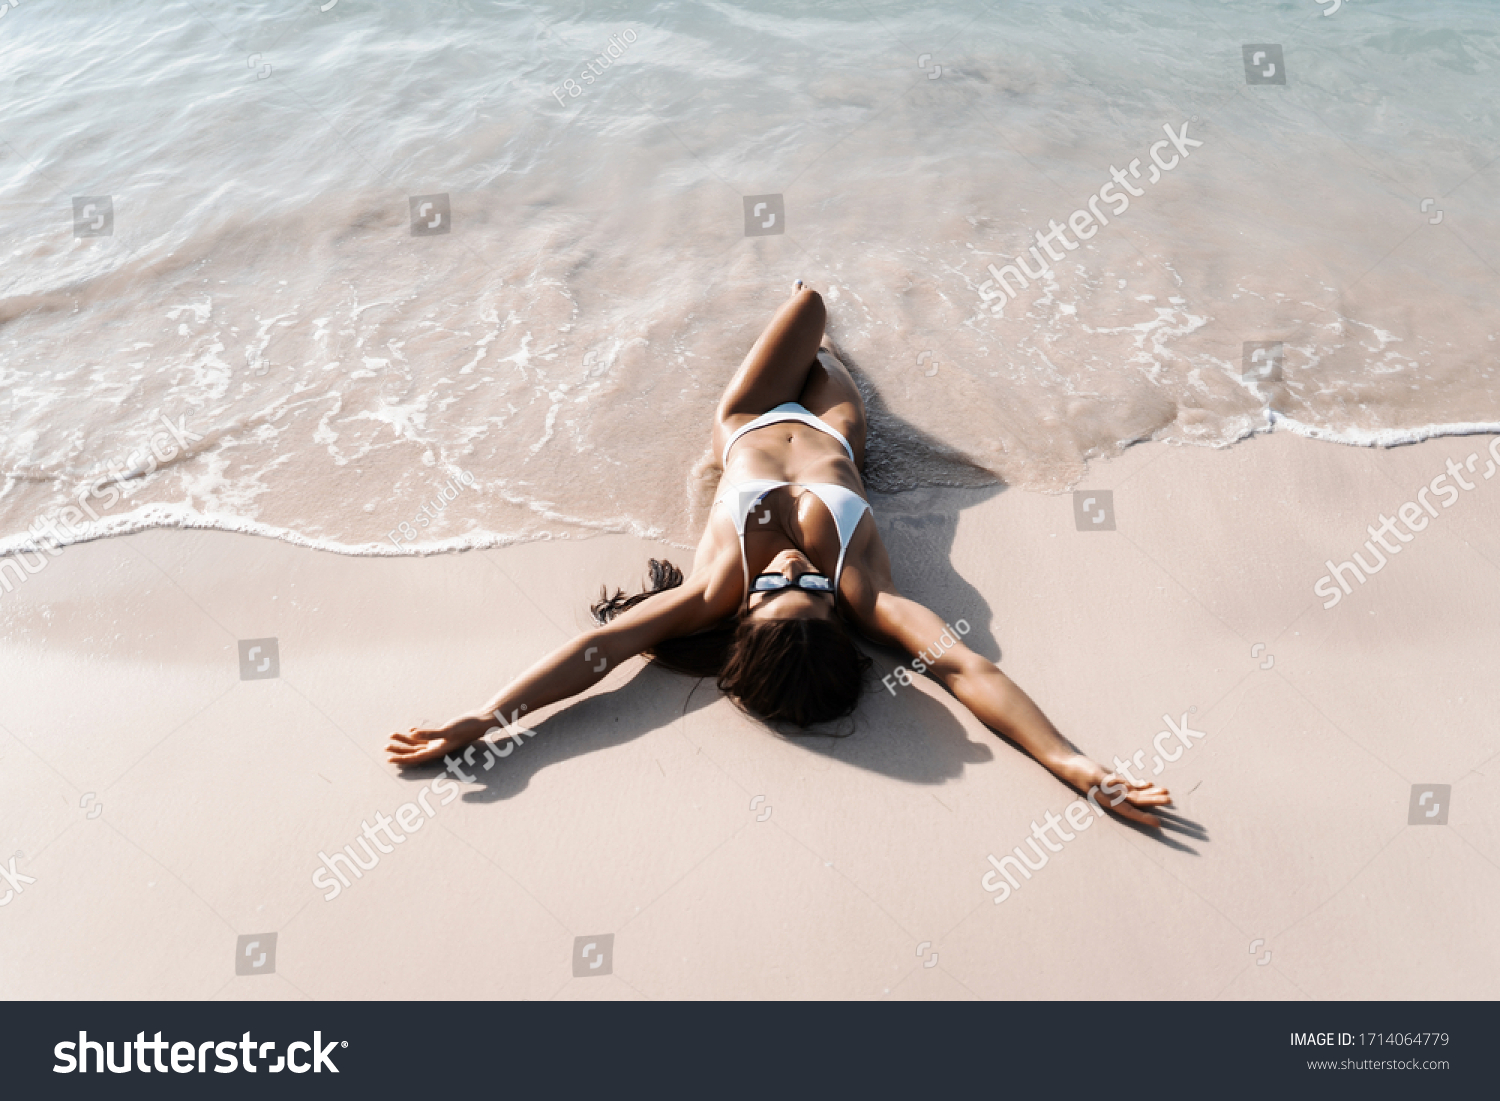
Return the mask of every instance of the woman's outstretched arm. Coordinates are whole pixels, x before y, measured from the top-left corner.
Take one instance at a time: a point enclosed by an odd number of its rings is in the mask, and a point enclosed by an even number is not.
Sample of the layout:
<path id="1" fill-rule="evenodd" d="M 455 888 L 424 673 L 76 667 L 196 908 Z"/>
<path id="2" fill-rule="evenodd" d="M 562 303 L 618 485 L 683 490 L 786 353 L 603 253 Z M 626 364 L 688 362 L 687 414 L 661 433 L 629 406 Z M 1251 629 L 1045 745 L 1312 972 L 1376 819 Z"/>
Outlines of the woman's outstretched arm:
<path id="1" fill-rule="evenodd" d="M 427 763 L 463 749 L 490 732 L 520 722 L 549 704 L 577 695 L 600 681 L 609 670 L 666 639 L 693 633 L 717 621 L 703 581 L 692 581 L 656 595 L 619 615 L 613 621 L 565 642 L 510 683 L 483 706 L 433 728 L 412 728 L 406 733 L 393 733 L 386 748 L 389 761 L 404 766 Z"/>
<path id="2" fill-rule="evenodd" d="M 948 627 L 931 610 L 892 591 L 882 591 L 875 599 L 873 624 L 882 640 L 897 644 L 913 655 L 931 654 L 922 664 L 980 720 L 1023 748 L 1053 774 L 1082 793 L 1103 792 L 1099 804 L 1129 819 L 1155 828 L 1161 821 L 1148 808 L 1170 804 L 1171 798 L 1165 788 L 1144 782 L 1131 782 L 1072 749 L 1035 703 L 993 663 L 973 652 L 959 640 L 946 648 L 941 640 Z"/>

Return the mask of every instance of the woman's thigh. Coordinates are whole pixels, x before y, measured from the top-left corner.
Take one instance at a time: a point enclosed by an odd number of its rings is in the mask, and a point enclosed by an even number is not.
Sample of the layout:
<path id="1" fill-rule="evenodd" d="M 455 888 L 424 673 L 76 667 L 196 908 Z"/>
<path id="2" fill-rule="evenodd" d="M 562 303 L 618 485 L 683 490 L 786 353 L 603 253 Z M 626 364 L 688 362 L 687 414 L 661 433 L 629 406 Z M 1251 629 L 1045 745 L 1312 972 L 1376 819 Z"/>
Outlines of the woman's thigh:
<path id="1" fill-rule="evenodd" d="M 823 338 L 823 322 L 828 317 L 816 292 L 802 288 L 784 302 L 756 341 L 718 401 L 718 420 L 749 416 L 756 417 L 786 402 L 795 402 L 817 357 L 817 346 Z"/>
<path id="2" fill-rule="evenodd" d="M 808 373 L 803 390 L 796 400 L 845 436 L 854 452 L 856 467 L 863 469 L 866 439 L 866 412 L 862 397 L 848 369 L 825 347 L 819 350 L 816 364 Z"/>
<path id="3" fill-rule="evenodd" d="M 730 432 L 750 419 L 784 403 L 798 400 L 810 370 L 814 367 L 826 317 L 826 313 L 820 296 L 805 288 L 794 293 L 781 307 L 757 340 L 726 388 L 717 410 L 716 438 L 723 431 Z"/>

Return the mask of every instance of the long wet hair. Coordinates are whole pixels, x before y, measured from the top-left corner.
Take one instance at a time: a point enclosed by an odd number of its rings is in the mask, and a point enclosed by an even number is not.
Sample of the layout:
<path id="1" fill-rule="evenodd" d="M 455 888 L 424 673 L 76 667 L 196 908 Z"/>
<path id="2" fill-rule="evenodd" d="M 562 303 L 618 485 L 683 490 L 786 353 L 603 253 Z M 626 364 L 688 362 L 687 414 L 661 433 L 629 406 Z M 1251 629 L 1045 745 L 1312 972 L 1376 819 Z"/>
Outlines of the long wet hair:
<path id="1" fill-rule="evenodd" d="M 701 633 L 664 640 L 644 655 L 661 666 L 686 675 L 715 678 L 718 687 L 741 708 L 770 723 L 788 723 L 801 728 L 842 718 L 855 710 L 871 660 L 860 650 L 847 626 L 837 615 L 827 620 L 795 619 L 759 620 L 744 616 L 732 617 Z M 618 587 L 611 597 L 606 586 L 590 609 L 596 623 L 603 625 L 646 599 L 682 584 L 683 572 L 669 561 L 650 559 L 647 588 L 629 597 Z"/>

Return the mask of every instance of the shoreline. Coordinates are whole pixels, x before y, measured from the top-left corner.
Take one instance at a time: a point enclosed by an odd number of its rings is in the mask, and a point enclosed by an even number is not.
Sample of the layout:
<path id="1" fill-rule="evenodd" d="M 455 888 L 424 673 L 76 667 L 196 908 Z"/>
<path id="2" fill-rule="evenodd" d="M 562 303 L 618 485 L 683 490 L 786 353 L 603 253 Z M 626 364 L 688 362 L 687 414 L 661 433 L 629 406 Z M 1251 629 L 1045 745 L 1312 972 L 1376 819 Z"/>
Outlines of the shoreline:
<path id="1" fill-rule="evenodd" d="M 286 544 L 348 557 L 425 557 L 474 550 L 486 550 L 559 540 L 582 540 L 617 534 L 657 542 L 691 553 L 693 544 L 668 541 L 660 528 L 646 526 L 638 519 L 588 520 L 550 511 L 534 510 L 544 520 L 564 525 L 562 530 L 531 535 L 485 531 L 399 547 L 388 545 L 388 541 L 352 544 L 305 535 L 295 530 L 240 517 L 205 515 L 190 506 L 178 504 L 150 504 L 140 510 L 78 527 L 75 538 L 48 541 L 32 538 L 28 531 L 51 517 L 33 521 L 27 532 L 0 536 L 0 560 L 24 554 L 59 553 L 60 549 L 108 538 L 156 530 L 221 531 L 272 539 Z M 1353 448 L 1383 450 L 1408 447 L 1433 440 L 1456 439 L 1478 435 L 1500 435 L 1500 422 L 1459 422 L 1402 429 L 1352 430 L 1341 433 L 1300 422 L 1272 412 L 1269 423 L 1227 442 L 1163 441 L 1144 439 L 1125 443 L 1118 454 L 1088 459 L 1085 474 L 1076 482 L 1059 490 L 1031 489 L 1024 491 L 1047 497 L 1061 497 L 1088 481 L 1106 477 L 1105 465 L 1118 463 L 1130 451 L 1148 444 L 1219 451 L 1235 448 L 1260 437 L 1285 433 L 1318 442 Z M 888 493 L 870 492 L 870 499 L 888 501 L 915 492 L 939 491 L 955 487 L 923 485 Z M 986 485 L 1018 490 L 997 477 Z M 476 478 L 467 487 L 483 486 L 482 479 Z"/>

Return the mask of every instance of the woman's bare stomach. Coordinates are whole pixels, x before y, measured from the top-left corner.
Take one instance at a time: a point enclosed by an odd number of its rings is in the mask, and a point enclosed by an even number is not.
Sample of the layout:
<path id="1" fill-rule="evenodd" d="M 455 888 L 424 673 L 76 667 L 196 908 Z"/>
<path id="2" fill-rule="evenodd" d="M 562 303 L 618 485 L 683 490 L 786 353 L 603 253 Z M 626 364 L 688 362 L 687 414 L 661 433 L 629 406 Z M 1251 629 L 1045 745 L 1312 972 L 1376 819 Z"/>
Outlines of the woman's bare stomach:
<path id="1" fill-rule="evenodd" d="M 731 448 L 715 496 L 716 500 L 730 485 L 753 480 L 772 480 L 801 484 L 816 482 L 838 484 L 864 496 L 863 481 L 840 442 L 826 433 L 799 422 L 791 421 L 764 426 L 740 437 Z"/>

